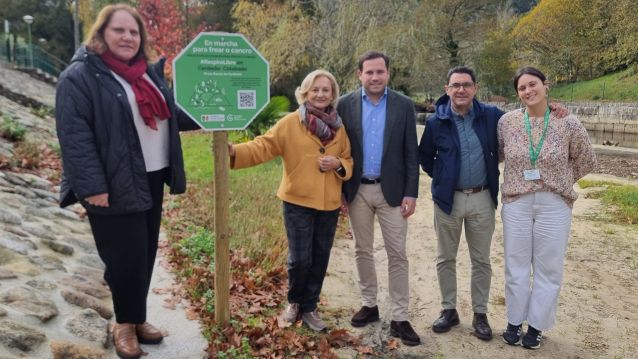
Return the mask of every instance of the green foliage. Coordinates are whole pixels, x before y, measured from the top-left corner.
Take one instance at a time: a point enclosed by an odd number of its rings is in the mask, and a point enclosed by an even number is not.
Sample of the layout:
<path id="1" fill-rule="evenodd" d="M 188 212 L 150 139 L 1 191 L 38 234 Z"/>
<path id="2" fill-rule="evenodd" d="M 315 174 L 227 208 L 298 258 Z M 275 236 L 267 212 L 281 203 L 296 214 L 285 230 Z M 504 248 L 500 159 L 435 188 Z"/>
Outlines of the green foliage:
<path id="1" fill-rule="evenodd" d="M 188 257 L 195 263 L 200 264 L 212 259 L 214 256 L 214 233 L 205 228 L 198 228 L 192 236 L 183 239 L 176 244 L 183 255 Z"/>
<path id="2" fill-rule="evenodd" d="M 35 142 L 29 141 L 21 141 L 15 146 L 14 151 L 13 161 L 15 166 L 27 169 L 35 169 L 40 167 L 41 162 L 43 158 L 43 149 L 41 145 Z"/>
<path id="3" fill-rule="evenodd" d="M 0 19 L 5 19 L 9 20 L 11 33 L 22 38 L 26 44 L 28 33 L 28 29 L 22 17 L 27 14 L 33 16 L 34 20 L 31 26 L 32 40 L 36 44 L 38 39 L 42 38 L 48 41 L 42 45 L 44 50 L 53 55 L 66 62 L 70 60 L 74 52 L 72 16 L 66 1 L 62 0 L 43 1 L 41 0 L 23 0 L 19 1 L 11 0 L 0 0 Z"/>
<path id="4" fill-rule="evenodd" d="M 513 94 L 508 80 L 514 69 L 527 65 L 534 65 L 544 70 L 553 83 L 594 78 L 638 63 L 638 22 L 634 18 L 638 10 L 638 2 L 634 0 L 605 1 L 601 0 L 506 0 L 441 0 L 421 1 L 417 0 L 287 1 L 270 1 L 238 0 L 232 11 L 236 30 L 247 35 L 270 61 L 273 93 L 282 93 L 292 98 L 292 92 L 307 72 L 318 67 L 325 68 L 334 74 L 344 93 L 358 87 L 357 60 L 366 50 L 375 49 L 387 53 L 391 59 L 391 87 L 408 93 L 423 93 L 430 97 L 440 95 L 446 71 L 452 66 L 460 64 L 475 67 L 481 83 L 488 94 L 507 96 Z M 361 16 L 361 8 L 366 8 L 366 16 Z"/>
<path id="5" fill-rule="evenodd" d="M 54 108 L 46 106 L 41 106 L 43 107 L 31 108 L 31 113 L 41 118 L 52 118 L 55 116 L 55 112 Z"/>
<path id="6" fill-rule="evenodd" d="M 622 0 L 611 2 L 600 0 L 575 0 L 571 1 L 555 0 L 544 0 L 520 20 L 513 31 L 517 53 L 521 65 L 526 63 L 535 64 L 543 69 L 556 82 L 595 78 L 611 71 L 618 71 L 638 61 L 638 49 L 635 45 L 638 38 L 638 25 L 633 16 L 638 10 L 638 3 L 634 0 Z"/>
<path id="7" fill-rule="evenodd" d="M 514 71 L 511 66 L 513 54 L 511 38 L 507 32 L 498 30 L 489 34 L 486 40 L 483 44 L 483 48 L 479 53 L 476 62 L 476 72 L 483 89 L 490 95 L 497 95 L 506 97 L 514 94 L 511 84 L 511 80 L 514 74 Z"/>
<path id="8" fill-rule="evenodd" d="M 196 28 L 200 24 L 204 23 L 210 26 L 212 30 L 219 31 L 232 32 L 233 23 L 231 15 L 231 11 L 233 6 L 236 1 L 234 0 L 217 0 L 213 1 L 207 1 L 199 2 L 203 5 L 200 9 L 200 11 L 189 19 L 189 24 L 192 28 Z"/>
<path id="9" fill-rule="evenodd" d="M 284 115 L 290 110 L 290 100 L 284 96 L 276 96 L 271 98 L 270 101 L 266 107 L 260 112 L 247 129 L 251 137 L 255 137 L 264 133 L 271 127 Z"/>
<path id="10" fill-rule="evenodd" d="M 215 299 L 214 292 L 213 288 L 208 288 L 203 294 L 201 298 L 203 299 L 204 303 L 204 310 L 208 313 L 214 313 L 215 307 Z M 211 271 L 214 271 L 214 266 L 212 266 Z"/>
<path id="11" fill-rule="evenodd" d="M 268 1 L 238 0 L 233 10 L 236 30 L 246 35 L 270 61 L 273 93 L 285 94 L 292 99 L 292 91 L 309 71 L 318 68 L 325 68 L 336 76 L 344 93 L 356 89 L 359 85 L 357 74 L 357 60 L 366 51 L 374 49 L 387 53 L 391 59 L 391 86 L 407 94 L 419 92 L 435 97 L 441 92 L 445 74 L 451 65 L 464 64 L 473 65 L 486 35 L 497 28 L 497 19 L 505 9 L 507 0 L 434 0 L 430 1 L 408 0 L 296 1 Z M 367 9 L 362 17 L 361 9 Z"/>
<path id="12" fill-rule="evenodd" d="M 620 102 L 638 102 L 638 77 L 632 69 L 626 70 L 606 75 L 595 79 L 559 85 L 551 88 L 550 97 L 564 101 L 581 101 L 598 100 Z"/>
<path id="13" fill-rule="evenodd" d="M 238 348 L 232 347 L 226 351 L 221 351 L 216 353 L 216 357 L 219 359 L 250 359 L 254 358 L 252 353 L 252 349 L 250 345 L 248 337 L 241 337 L 241 346 Z"/>
<path id="14" fill-rule="evenodd" d="M 3 115 L 3 120 L 0 126 L 0 136 L 10 141 L 15 142 L 23 141 L 26 134 L 26 128 L 20 123 L 16 121 L 8 115 Z"/>
<path id="15" fill-rule="evenodd" d="M 58 141 L 52 141 L 48 146 L 52 151 L 58 158 L 61 158 L 62 154 L 61 153 L 61 149 L 60 145 Z"/>
<path id="16" fill-rule="evenodd" d="M 638 187 L 631 185 L 622 185 L 617 183 L 597 181 L 580 180 L 578 183 L 581 188 L 598 187 L 604 188 L 589 196 L 601 199 L 602 202 L 607 205 L 611 212 L 614 219 L 620 223 L 633 224 L 638 224 Z"/>
<path id="17" fill-rule="evenodd" d="M 294 89 L 311 69 L 313 62 L 312 53 L 313 47 L 318 45 L 312 37 L 317 33 L 313 27 L 312 19 L 301 4 L 304 2 L 292 1 L 264 1 L 240 0 L 233 6 L 232 15 L 235 29 L 239 32 L 246 35 L 251 41 L 269 61 L 270 67 L 271 88 L 275 94 L 283 94 L 292 98 Z"/>

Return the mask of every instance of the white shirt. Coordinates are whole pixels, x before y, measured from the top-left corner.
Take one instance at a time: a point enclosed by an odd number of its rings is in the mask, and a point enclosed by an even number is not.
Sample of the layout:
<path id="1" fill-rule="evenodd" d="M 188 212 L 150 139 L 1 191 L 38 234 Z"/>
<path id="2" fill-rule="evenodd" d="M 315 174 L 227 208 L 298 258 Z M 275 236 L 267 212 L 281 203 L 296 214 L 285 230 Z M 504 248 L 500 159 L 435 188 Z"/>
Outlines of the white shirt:
<path id="1" fill-rule="evenodd" d="M 169 128 L 168 120 L 161 120 L 155 117 L 158 130 L 154 130 L 145 124 L 138 107 L 132 87 L 126 80 L 115 73 L 111 71 L 114 76 L 121 84 L 125 90 L 133 114 L 134 122 L 141 145 L 147 173 L 149 172 L 160 170 L 169 166 Z M 147 74 L 143 74 L 143 78 L 162 94 Z"/>

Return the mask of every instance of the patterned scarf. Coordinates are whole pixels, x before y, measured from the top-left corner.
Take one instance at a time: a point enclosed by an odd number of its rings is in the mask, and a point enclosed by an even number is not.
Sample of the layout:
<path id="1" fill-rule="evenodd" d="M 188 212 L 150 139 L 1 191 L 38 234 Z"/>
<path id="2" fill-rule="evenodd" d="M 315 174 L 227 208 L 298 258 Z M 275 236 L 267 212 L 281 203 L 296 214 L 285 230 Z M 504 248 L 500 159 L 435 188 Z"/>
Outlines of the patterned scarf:
<path id="1" fill-rule="evenodd" d="M 146 125 L 154 130 L 158 130 L 155 117 L 157 117 L 162 120 L 168 119 L 171 115 L 168 107 L 158 90 L 150 83 L 142 77 L 147 71 L 147 64 L 144 57 L 140 56 L 132 60 L 130 65 L 118 59 L 108 50 L 99 56 L 107 66 L 111 70 L 126 80 L 132 87 L 140 113 Z"/>
<path id="2" fill-rule="evenodd" d="M 318 109 L 307 102 L 301 106 L 300 111 L 305 111 L 305 119 L 302 115 L 302 121 L 309 131 L 318 137 L 324 146 L 334 138 L 337 131 L 342 125 L 342 120 L 337 114 L 336 110 L 333 106 L 329 106 L 324 110 Z"/>

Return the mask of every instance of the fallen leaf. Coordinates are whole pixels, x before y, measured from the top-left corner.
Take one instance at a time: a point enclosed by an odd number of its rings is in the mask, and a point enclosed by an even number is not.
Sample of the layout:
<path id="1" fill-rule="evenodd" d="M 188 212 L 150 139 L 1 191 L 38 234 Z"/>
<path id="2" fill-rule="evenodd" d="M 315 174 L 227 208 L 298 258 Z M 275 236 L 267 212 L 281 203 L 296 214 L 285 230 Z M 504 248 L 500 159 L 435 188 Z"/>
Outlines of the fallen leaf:
<path id="1" fill-rule="evenodd" d="M 282 320 L 284 319 L 277 318 L 277 323 L 278 327 L 283 329 L 284 328 L 290 327 L 292 324 L 292 323 Z"/>
<path id="2" fill-rule="evenodd" d="M 250 314 L 254 314 L 261 313 L 261 307 L 257 304 L 256 304 L 249 308 L 247 312 Z"/>
<path id="3" fill-rule="evenodd" d="M 187 319 L 191 320 L 195 320 L 198 319 L 199 316 L 197 312 L 194 310 L 190 308 L 186 310 L 186 315 Z"/>
<path id="4" fill-rule="evenodd" d="M 374 350 L 372 347 L 368 346 L 359 346 L 355 348 L 358 353 L 363 354 L 374 354 Z"/>
<path id="5" fill-rule="evenodd" d="M 399 343 L 398 340 L 394 339 L 390 339 L 387 344 L 387 348 L 391 350 L 397 349 L 399 347 Z"/>

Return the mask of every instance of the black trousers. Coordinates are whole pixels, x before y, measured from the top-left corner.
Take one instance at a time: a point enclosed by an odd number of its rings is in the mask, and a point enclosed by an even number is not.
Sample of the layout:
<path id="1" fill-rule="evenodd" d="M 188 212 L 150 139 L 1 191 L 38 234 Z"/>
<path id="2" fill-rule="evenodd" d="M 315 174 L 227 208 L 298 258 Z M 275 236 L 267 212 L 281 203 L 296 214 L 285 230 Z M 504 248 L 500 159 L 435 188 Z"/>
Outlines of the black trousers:
<path id="1" fill-rule="evenodd" d="M 339 209 L 331 211 L 322 211 L 285 202 L 283 204 L 284 219 L 288 240 L 288 303 L 299 303 L 302 314 L 316 310 L 323 282 L 327 269 L 339 214 Z"/>
<path id="2" fill-rule="evenodd" d="M 115 315 L 117 323 L 133 323 L 140 324 L 146 322 L 146 303 L 157 249 L 161 218 L 164 186 L 164 180 L 169 173 L 167 169 L 147 173 L 154 207 L 146 211 L 119 215 L 104 215 L 88 214 L 89 220 L 99 255 L 106 266 L 104 277 L 111 290 Z"/>

